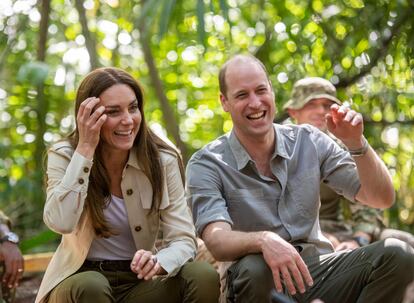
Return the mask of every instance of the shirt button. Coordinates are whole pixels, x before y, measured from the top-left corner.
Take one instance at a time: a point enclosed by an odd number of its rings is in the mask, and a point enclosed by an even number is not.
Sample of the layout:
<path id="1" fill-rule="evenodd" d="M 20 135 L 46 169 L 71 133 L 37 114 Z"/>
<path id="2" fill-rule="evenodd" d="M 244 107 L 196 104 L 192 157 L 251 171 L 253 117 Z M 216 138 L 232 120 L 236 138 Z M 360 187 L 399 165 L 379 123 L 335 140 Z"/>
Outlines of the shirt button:
<path id="1" fill-rule="evenodd" d="M 86 174 L 87 173 L 89 172 L 89 168 L 88 167 L 84 167 L 83 170 Z"/>
<path id="2" fill-rule="evenodd" d="M 138 226 L 135 226 L 135 231 L 137 232 L 141 231 L 142 227 L 140 225 L 136 225 Z"/>
<path id="3" fill-rule="evenodd" d="M 131 189 L 129 189 L 126 191 L 127 195 L 132 195 L 133 194 L 133 190 Z"/>
<path id="4" fill-rule="evenodd" d="M 79 178 L 78 181 L 79 184 L 84 184 L 84 179 L 83 178 Z"/>

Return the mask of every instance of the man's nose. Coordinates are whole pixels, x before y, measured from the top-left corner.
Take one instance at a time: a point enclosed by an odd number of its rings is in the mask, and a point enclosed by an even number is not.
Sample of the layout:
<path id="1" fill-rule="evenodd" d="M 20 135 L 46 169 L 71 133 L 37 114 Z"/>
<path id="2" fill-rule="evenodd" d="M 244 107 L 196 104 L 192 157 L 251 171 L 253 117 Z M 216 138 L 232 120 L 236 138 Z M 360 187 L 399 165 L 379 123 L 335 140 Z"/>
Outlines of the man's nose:
<path id="1" fill-rule="evenodd" d="M 260 97 L 255 94 L 252 94 L 249 101 L 249 106 L 253 108 L 257 108 L 260 107 L 261 103 L 261 101 Z"/>

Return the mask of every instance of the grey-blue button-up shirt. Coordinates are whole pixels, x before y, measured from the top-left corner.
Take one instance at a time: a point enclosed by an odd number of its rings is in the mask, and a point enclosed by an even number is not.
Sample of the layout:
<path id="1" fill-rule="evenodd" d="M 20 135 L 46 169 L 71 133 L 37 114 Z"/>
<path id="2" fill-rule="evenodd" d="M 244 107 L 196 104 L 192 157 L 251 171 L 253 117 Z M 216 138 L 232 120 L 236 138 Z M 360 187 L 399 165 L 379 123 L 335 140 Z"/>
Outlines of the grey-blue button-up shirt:
<path id="1" fill-rule="evenodd" d="M 210 223 L 220 221 L 229 222 L 233 229 L 246 232 L 268 230 L 276 233 L 300 249 L 303 256 L 333 252 L 331 244 L 321 233 L 318 215 L 320 203 L 319 194 L 319 185 L 321 180 L 337 192 L 352 201 L 360 187 L 356 166 L 351 156 L 326 135 L 314 127 L 307 125 L 282 125 L 274 124 L 274 128 L 276 140 L 274 153 L 271 159 L 271 170 L 276 179 L 267 178 L 259 173 L 254 162 L 238 140 L 233 131 L 220 137 L 193 155 L 187 166 L 187 195 L 188 203 L 192 207 L 193 215 L 198 234 Z"/>

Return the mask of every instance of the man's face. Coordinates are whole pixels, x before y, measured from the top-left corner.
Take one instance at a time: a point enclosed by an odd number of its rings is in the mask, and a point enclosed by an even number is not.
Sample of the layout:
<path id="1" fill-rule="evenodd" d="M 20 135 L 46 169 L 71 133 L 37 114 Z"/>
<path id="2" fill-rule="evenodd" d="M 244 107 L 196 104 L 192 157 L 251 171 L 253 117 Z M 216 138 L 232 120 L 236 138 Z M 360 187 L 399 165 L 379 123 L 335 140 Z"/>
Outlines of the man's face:
<path id="1" fill-rule="evenodd" d="M 301 109 L 288 109 L 288 112 L 291 117 L 295 119 L 298 124 L 302 124 L 306 123 L 312 125 L 316 127 L 322 131 L 327 131 L 326 117 L 325 119 L 326 114 L 330 112 L 330 106 L 335 103 L 329 99 L 323 98 L 317 98 L 319 99 L 314 99 L 305 104 Z"/>
<path id="2" fill-rule="evenodd" d="M 274 94 L 265 72 L 256 62 L 247 60 L 235 60 L 227 66 L 226 75 L 227 96 L 221 95 L 220 98 L 224 111 L 229 112 L 232 118 L 234 129 L 238 138 L 244 140 L 259 139 L 273 133 L 273 122 L 275 111 Z"/>

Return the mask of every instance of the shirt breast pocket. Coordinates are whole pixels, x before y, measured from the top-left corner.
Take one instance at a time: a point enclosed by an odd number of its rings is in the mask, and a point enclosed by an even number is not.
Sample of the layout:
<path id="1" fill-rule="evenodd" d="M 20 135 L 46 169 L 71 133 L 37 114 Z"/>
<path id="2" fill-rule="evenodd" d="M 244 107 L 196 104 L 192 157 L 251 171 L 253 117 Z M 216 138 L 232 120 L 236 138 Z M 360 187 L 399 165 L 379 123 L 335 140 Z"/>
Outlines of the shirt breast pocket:
<path id="1" fill-rule="evenodd" d="M 313 172 L 309 172 L 305 173 L 301 173 L 300 175 L 296 176 L 289 181 L 287 188 L 292 201 L 291 201 L 294 205 L 293 207 L 297 210 L 299 214 L 305 217 L 316 216 L 318 212 L 319 208 L 319 192 L 320 182 L 318 176 Z"/>
<path id="2" fill-rule="evenodd" d="M 226 194 L 227 198 L 227 206 L 229 214 L 233 222 L 233 230 L 246 231 L 258 231 L 268 229 L 273 223 L 272 217 L 276 209 L 276 203 L 272 201 L 271 197 L 266 197 L 262 189 L 235 189 L 230 191 Z"/>

